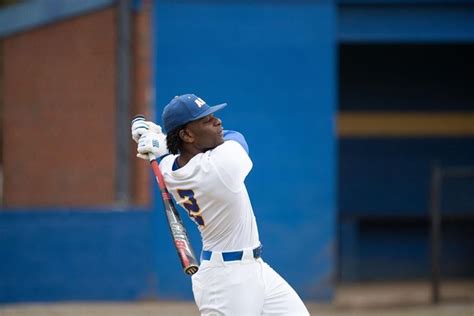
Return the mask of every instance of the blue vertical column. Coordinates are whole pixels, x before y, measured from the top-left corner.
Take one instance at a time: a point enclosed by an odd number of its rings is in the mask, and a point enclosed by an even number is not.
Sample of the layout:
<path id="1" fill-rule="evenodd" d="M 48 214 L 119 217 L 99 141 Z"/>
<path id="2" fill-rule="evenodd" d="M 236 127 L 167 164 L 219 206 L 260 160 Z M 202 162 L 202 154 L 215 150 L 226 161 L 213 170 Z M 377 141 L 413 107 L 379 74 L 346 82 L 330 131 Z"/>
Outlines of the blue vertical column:
<path id="1" fill-rule="evenodd" d="M 336 200 L 335 151 L 336 72 L 335 5 L 331 0 L 311 1 L 269 1 L 236 1 L 163 0 L 156 3 L 154 17 L 156 113 L 161 113 L 163 107 L 175 95 L 194 92 L 211 104 L 226 102 L 230 105 L 219 114 L 225 128 L 241 131 L 248 141 L 254 166 L 246 182 L 259 227 L 261 240 L 264 245 L 264 259 L 273 267 L 306 299 L 329 300 L 333 293 Z M 181 273 L 163 218 L 158 236 L 161 257 L 159 271 L 159 294 L 168 298 L 192 297 L 188 279 Z M 195 228 L 189 221 L 188 229 L 193 235 L 195 247 L 200 251 L 200 240 Z M 157 199 L 155 208 L 161 208 L 161 201 Z"/>

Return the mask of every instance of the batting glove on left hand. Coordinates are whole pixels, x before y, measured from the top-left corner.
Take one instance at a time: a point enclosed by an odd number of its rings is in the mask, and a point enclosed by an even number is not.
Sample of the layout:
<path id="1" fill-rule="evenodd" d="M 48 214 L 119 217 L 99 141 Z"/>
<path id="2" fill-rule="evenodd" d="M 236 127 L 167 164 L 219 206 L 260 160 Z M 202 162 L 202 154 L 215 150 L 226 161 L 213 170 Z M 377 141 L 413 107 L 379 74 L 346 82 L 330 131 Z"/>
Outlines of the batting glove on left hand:
<path id="1" fill-rule="evenodd" d="M 166 135 L 162 133 L 149 132 L 143 134 L 138 140 L 137 153 L 138 151 L 137 157 L 142 159 L 149 160 L 149 154 L 152 154 L 154 157 L 151 158 L 158 158 L 168 154 L 169 153 L 166 142 Z"/>
<path id="2" fill-rule="evenodd" d="M 162 134 L 162 128 L 158 125 L 150 121 L 146 121 L 142 120 L 138 120 L 134 121 L 131 127 L 131 132 L 133 140 L 138 143 L 139 138 L 147 132 L 153 132 L 157 134 Z"/>

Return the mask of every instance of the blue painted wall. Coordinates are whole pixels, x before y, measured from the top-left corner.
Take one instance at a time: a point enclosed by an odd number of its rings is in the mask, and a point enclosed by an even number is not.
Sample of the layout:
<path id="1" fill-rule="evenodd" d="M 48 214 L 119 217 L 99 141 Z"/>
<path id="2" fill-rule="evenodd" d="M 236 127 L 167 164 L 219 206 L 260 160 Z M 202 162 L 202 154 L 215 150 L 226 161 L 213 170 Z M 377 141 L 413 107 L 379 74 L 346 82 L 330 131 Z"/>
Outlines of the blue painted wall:
<path id="1" fill-rule="evenodd" d="M 111 209 L 97 210 L 55 210 L 21 211 L 17 210 L 0 212 L 0 302 L 83 300 L 135 300 L 156 298 L 157 276 L 155 272 L 157 267 L 153 243 L 153 230 L 152 211 L 136 210 L 120 212 Z"/>
<path id="2" fill-rule="evenodd" d="M 340 42 L 349 43 L 472 43 L 474 39 L 474 6 L 472 1 L 468 0 L 340 0 L 338 8 L 338 38 Z"/>
<path id="3" fill-rule="evenodd" d="M 228 107 L 219 113 L 225 128 L 239 130 L 246 136 L 254 166 L 247 183 L 265 249 L 264 258 L 291 283 L 304 298 L 329 299 L 333 294 L 332 278 L 334 270 L 335 224 L 335 139 L 333 118 L 336 110 L 335 81 L 336 44 L 335 39 L 335 6 L 332 1 L 169 1 L 157 2 L 155 14 L 156 111 L 160 114 L 164 105 L 177 94 L 194 92 L 210 103 L 228 102 Z M 167 241 L 163 246 L 163 270 L 159 272 L 160 285 L 158 290 L 165 295 L 181 295 L 184 284 L 182 273 L 174 269 L 176 263 L 165 232 L 159 238 Z M 197 237 L 193 244 L 201 245 Z M 191 223 L 188 230 L 196 231 Z"/>

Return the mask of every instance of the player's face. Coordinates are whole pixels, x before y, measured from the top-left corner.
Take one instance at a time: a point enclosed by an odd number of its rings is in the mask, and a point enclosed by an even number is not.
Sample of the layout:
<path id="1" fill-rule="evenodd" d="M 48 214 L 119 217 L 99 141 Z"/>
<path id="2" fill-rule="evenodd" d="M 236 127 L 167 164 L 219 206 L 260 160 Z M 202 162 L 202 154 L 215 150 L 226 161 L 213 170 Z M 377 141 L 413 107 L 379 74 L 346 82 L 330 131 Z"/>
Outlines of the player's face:
<path id="1" fill-rule="evenodd" d="M 187 128 L 192 133 L 194 140 L 194 146 L 201 151 L 205 151 L 216 147 L 224 142 L 223 136 L 223 132 L 222 121 L 218 118 L 211 114 L 198 120 L 188 123 Z"/>

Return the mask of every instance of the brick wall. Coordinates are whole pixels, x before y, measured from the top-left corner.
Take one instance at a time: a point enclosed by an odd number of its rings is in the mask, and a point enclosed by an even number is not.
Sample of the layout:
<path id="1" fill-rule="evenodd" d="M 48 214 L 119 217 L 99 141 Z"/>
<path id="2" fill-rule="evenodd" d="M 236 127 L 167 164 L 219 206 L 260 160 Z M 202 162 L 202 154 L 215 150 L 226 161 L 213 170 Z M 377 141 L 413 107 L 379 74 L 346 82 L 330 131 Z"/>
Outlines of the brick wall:
<path id="1" fill-rule="evenodd" d="M 115 194 L 116 138 L 116 55 L 117 39 L 116 8 L 108 8 L 94 13 L 66 20 L 6 38 L 3 42 L 4 98 L 3 160 L 4 164 L 4 207 L 77 206 L 98 206 L 114 204 Z M 147 105 L 143 96 L 146 89 L 141 87 L 149 84 L 145 74 L 133 75 L 134 103 L 132 110 L 143 112 Z M 141 181 L 134 181 L 132 192 L 146 192 L 138 199 L 143 205 L 149 201 L 148 182 L 146 176 Z M 147 164 L 139 165 L 132 159 L 132 179 L 138 174 L 146 174 Z M 145 67 L 147 56 L 138 58 L 137 70 Z M 147 13 L 137 13 L 134 21 L 139 21 L 147 18 Z M 142 49 L 134 48 L 135 56 Z M 141 39 L 139 43 L 146 44 L 146 40 Z"/>

